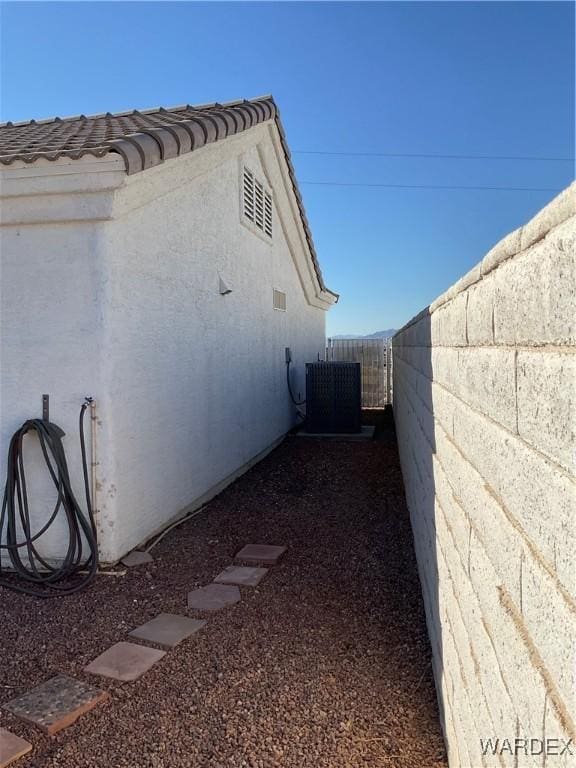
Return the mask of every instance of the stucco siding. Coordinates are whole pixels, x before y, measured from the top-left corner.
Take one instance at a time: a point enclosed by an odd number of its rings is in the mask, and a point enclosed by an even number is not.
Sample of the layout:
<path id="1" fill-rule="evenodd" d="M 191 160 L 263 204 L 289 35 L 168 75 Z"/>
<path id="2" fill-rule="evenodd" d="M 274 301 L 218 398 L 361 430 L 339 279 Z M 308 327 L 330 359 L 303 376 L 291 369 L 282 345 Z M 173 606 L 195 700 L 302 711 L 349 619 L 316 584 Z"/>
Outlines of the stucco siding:
<path id="1" fill-rule="evenodd" d="M 156 195 L 148 188 L 143 206 L 134 204 L 144 195 L 138 180 L 118 191 L 117 207 L 127 212 L 108 225 L 106 251 L 108 297 L 106 349 L 110 365 L 110 447 L 114 469 L 111 478 L 102 478 L 101 515 L 111 528 L 105 556 L 111 559 L 135 545 L 275 441 L 296 423 L 286 386 L 284 347 L 291 346 L 294 355 L 295 391 L 304 394 L 303 363 L 324 354 L 325 311 L 308 305 L 275 207 L 273 237 L 271 243 L 241 223 L 239 186 L 242 161 L 263 181 L 267 177 L 253 139 L 243 138 L 233 153 L 215 158 L 215 165 L 195 176 L 195 156 L 155 169 L 145 183 L 158 185 Z M 287 312 L 272 309 L 273 287 L 287 294 Z M 220 277 L 232 291 L 220 296 Z M 184 181 L 185 164 L 190 164 L 192 179 Z M 259 141 L 271 142 L 264 130 Z M 272 164 L 271 175 L 280 173 Z"/>
<path id="2" fill-rule="evenodd" d="M 83 504 L 84 497 L 78 431 L 78 413 L 85 396 L 103 398 L 98 407 L 104 407 L 105 393 L 101 364 L 103 332 L 104 287 L 102 277 L 102 224 L 85 222 L 75 224 L 13 225 L 0 229 L 0 414 L 1 418 L 0 459 L 1 482 L 4 483 L 9 442 L 12 435 L 27 419 L 42 418 L 42 394 L 50 394 L 50 418 L 66 432 L 65 443 L 73 486 Z M 25 454 L 32 521 L 35 526 L 48 519 L 56 500 L 56 492 L 45 467 L 37 440 L 31 437 L 26 440 Z M 42 539 L 41 550 L 48 559 L 58 559 L 67 543 L 63 537 L 67 530 L 62 517 Z M 90 439 L 90 418 L 86 422 L 86 435 Z M 106 434 L 106 425 L 102 424 L 102 436 Z"/>
<path id="3" fill-rule="evenodd" d="M 575 466 L 576 384 L 574 319 L 576 315 L 574 246 L 576 227 L 573 185 L 526 225 L 496 246 L 476 268 L 394 336 L 394 409 L 403 472 L 434 658 L 434 667 L 451 767 L 543 765 L 543 753 L 482 755 L 481 739 L 564 739 L 575 738 L 576 675 L 576 499 Z M 545 765 L 568 765 L 566 751 L 562 760 L 549 755 Z"/>
<path id="4" fill-rule="evenodd" d="M 101 160 L 58 161 L 2 171 L 7 204 L 2 231 L 2 441 L 0 448 L 3 473 L 10 435 L 25 419 L 41 415 L 41 395 L 51 394 L 51 418 L 67 432 L 65 443 L 79 497 L 83 494 L 76 421 L 85 394 L 97 398 L 97 480 L 99 549 L 104 563 L 116 560 L 229 479 L 277 441 L 297 420 L 285 385 L 285 346 L 292 347 L 295 391 L 304 395 L 304 363 L 324 354 L 326 301 L 305 248 L 304 232 L 282 160 L 273 122 L 130 177 L 122 173 L 122 159 L 110 155 Z M 240 173 L 242 161 L 271 188 L 274 196 L 274 234 L 271 242 L 240 223 Z M 62 554 L 62 525 L 42 545 L 42 552 L 56 559 Z M 46 519 L 47 506 L 32 489 L 34 525 Z M 272 309 L 273 287 L 287 293 L 287 312 Z M 29 469 L 32 477 L 44 467 L 31 446 Z M 220 295 L 220 277 L 232 292 Z"/>

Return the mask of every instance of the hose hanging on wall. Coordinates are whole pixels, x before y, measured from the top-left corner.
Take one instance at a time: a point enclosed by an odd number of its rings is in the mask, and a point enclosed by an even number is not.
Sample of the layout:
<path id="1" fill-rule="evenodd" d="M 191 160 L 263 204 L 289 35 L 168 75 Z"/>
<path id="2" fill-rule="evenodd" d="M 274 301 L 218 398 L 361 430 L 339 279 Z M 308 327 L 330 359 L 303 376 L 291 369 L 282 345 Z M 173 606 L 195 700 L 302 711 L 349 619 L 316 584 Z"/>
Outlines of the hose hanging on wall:
<path id="1" fill-rule="evenodd" d="M 97 539 L 90 494 L 84 432 L 84 414 L 93 399 L 87 397 L 80 410 L 79 427 L 83 474 L 88 514 L 84 513 L 72 490 L 62 438 L 65 434 L 57 425 L 42 419 L 27 420 L 12 436 L 9 447 L 6 484 L 0 517 L 0 550 L 6 551 L 12 565 L 11 578 L 0 578 L 0 585 L 19 592 L 39 597 L 51 597 L 69 595 L 79 591 L 93 581 L 98 567 Z M 31 431 L 37 434 L 48 471 L 58 493 L 58 497 L 53 511 L 48 520 L 37 532 L 32 532 L 27 492 L 22 440 Z M 68 529 L 68 546 L 62 562 L 56 567 L 49 564 L 36 549 L 36 543 L 63 513 L 66 517 Z M 0 560 L 0 576 L 4 572 Z M 24 552 L 27 556 L 25 563 L 23 557 Z M 20 578 L 14 579 L 12 574 Z"/>
<path id="2" fill-rule="evenodd" d="M 300 406 L 306 404 L 306 399 L 299 401 L 295 398 L 291 385 L 290 376 L 290 372 L 291 358 L 286 359 L 287 384 L 289 393 L 292 401 L 295 406 Z"/>

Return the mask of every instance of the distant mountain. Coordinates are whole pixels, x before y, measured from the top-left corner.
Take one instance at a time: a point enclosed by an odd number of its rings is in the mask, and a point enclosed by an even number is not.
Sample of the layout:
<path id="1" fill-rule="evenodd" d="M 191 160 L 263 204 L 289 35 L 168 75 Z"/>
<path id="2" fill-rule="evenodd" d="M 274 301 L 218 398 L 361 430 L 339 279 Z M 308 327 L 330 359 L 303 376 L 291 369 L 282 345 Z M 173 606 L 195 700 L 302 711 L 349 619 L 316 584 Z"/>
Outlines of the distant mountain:
<path id="1" fill-rule="evenodd" d="M 371 334 L 364 335 L 352 334 L 345 334 L 335 335 L 330 338 L 337 339 L 359 339 L 366 338 L 364 339 L 379 338 L 388 338 L 394 335 L 397 331 L 397 329 L 385 329 L 387 330 L 378 331 Z"/>
<path id="2" fill-rule="evenodd" d="M 378 331 L 368 335 L 363 338 L 388 338 L 393 336 L 397 331 L 397 329 L 386 329 L 388 330 Z"/>

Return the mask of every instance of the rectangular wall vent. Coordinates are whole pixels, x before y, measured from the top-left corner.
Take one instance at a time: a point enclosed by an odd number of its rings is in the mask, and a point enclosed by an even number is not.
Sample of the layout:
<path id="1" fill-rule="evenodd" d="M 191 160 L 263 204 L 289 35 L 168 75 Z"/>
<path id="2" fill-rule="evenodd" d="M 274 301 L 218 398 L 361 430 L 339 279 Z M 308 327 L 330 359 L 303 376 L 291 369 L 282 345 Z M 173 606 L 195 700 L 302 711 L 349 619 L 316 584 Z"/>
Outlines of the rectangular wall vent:
<path id="1" fill-rule="evenodd" d="M 244 216 L 266 235 L 271 238 L 273 233 L 273 214 L 272 195 L 254 175 L 250 170 L 244 167 L 243 174 L 243 208 Z"/>
<path id="2" fill-rule="evenodd" d="M 274 309 L 280 310 L 282 311 L 286 311 L 286 294 L 279 290 L 273 288 L 273 305 Z"/>

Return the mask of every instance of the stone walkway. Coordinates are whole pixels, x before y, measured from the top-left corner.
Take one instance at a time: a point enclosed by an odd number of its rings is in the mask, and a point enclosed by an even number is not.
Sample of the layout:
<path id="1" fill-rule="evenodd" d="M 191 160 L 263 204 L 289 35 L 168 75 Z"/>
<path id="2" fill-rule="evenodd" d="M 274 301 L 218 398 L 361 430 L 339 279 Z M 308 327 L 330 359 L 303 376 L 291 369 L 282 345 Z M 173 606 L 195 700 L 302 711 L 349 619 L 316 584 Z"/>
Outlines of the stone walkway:
<path id="1" fill-rule="evenodd" d="M 58 601 L 34 601 L 11 592 L 0 592 L 0 617 L 6 646 L 0 688 L 0 768 L 17 759 L 19 767 L 104 767 L 229 768 L 377 766 L 446 766 L 429 664 L 429 652 L 396 451 L 389 423 L 383 422 L 379 440 L 365 444 L 288 439 L 281 447 L 212 502 L 202 514 L 172 531 L 147 558 L 135 554 L 124 577 L 101 577 L 89 591 Z"/>
<path id="2" fill-rule="evenodd" d="M 108 698 L 108 693 L 71 678 L 57 676 L 3 704 L 3 709 L 25 722 L 34 725 L 49 735 L 53 735 L 73 724 L 82 715 L 88 712 Z M 253 565 L 230 565 L 214 578 L 214 583 L 188 593 L 187 607 L 191 610 L 214 612 L 241 601 L 239 586 L 256 587 L 267 574 L 269 568 L 259 567 L 264 563 L 268 566 L 276 565 L 286 550 L 284 546 L 260 544 L 248 544 L 239 551 L 234 560 L 238 563 L 248 562 Z M 84 668 L 84 672 L 124 682 L 136 681 L 165 655 L 165 651 L 128 642 L 117 642 Z M 192 636 L 205 625 L 206 621 L 173 614 L 163 613 L 131 631 L 129 637 L 165 648 L 170 649 Z M 0 729 L 0 768 L 5 768 L 32 750 L 32 744 L 5 729 Z M 153 557 L 147 552 L 133 551 L 121 561 L 127 568 L 153 563 Z"/>

